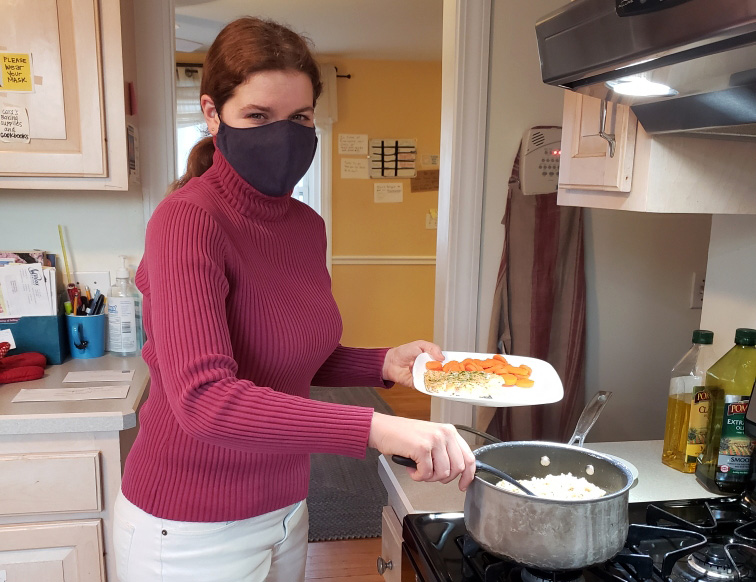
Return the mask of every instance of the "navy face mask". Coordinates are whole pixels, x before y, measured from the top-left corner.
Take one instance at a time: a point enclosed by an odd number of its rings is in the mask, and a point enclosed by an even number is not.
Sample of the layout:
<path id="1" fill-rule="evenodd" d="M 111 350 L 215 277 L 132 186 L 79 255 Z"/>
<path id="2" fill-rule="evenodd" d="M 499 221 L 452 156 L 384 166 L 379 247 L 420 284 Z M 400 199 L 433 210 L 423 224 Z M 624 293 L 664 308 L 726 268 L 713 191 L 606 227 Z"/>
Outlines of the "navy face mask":
<path id="1" fill-rule="evenodd" d="M 220 122 L 216 140 L 216 145 L 233 169 L 247 182 L 258 191 L 269 196 L 278 197 L 288 194 L 305 174 L 313 160 L 317 145 L 315 127 L 309 127 L 287 120 L 282 120 L 257 127 L 235 128 Z"/>

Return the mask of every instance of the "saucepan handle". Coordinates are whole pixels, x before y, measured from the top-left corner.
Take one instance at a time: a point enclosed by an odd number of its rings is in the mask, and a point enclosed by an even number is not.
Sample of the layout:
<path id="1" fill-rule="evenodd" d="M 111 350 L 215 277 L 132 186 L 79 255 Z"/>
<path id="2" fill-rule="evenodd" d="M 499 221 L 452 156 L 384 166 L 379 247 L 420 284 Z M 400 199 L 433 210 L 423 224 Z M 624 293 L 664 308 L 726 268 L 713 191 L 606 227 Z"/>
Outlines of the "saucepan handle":
<path id="1" fill-rule="evenodd" d="M 487 433 L 473 428 L 468 426 L 454 424 L 456 429 L 471 433 L 491 442 L 492 443 L 501 443 L 501 440 Z"/>
<path id="2" fill-rule="evenodd" d="M 392 455 L 392 461 L 399 465 L 404 466 L 415 469 L 417 468 L 416 462 L 410 458 L 398 455 Z"/>

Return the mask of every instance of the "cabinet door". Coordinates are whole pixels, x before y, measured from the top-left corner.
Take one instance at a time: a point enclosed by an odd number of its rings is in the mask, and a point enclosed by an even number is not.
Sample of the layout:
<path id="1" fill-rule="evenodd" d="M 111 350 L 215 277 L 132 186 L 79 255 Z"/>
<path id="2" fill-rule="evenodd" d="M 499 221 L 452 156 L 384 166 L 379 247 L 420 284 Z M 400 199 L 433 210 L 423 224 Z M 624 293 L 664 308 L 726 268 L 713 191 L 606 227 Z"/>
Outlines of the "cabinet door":
<path id="1" fill-rule="evenodd" d="M 401 525 L 392 507 L 390 506 L 384 506 L 382 514 L 382 546 L 380 559 L 385 565 L 385 569 L 383 573 L 383 577 L 386 582 L 400 582 L 401 578 L 402 537 L 402 533 Z"/>
<path id="2" fill-rule="evenodd" d="M 8 525 L 0 526 L 0 570 L 8 581 L 80 582 L 105 582 L 104 569 L 101 520 L 83 520 L 78 521 Z"/>
<path id="3" fill-rule="evenodd" d="M 65 1 L 43 0 L 31 3 L 19 3 L 0 0 L 0 5 L 4 4 L 4 14 L 8 16 L 3 25 L 6 49 L 0 56 L 4 62 L 11 55 L 29 55 L 28 66 L 22 70 L 31 77 L 28 85 L 21 84 L 17 90 L 6 82 L 2 89 L 6 90 L 2 108 L 19 111 L 29 128 L 27 141 L 2 133 L 2 155 L 4 159 L 0 172 L 2 176 L 54 175 L 104 176 L 106 171 L 102 84 L 99 19 L 96 2 L 92 0 L 69 0 Z M 4 71 L 5 82 L 9 71 Z"/>
<path id="4" fill-rule="evenodd" d="M 611 103 L 606 103 L 606 114 L 605 133 L 614 134 L 615 144 L 613 155 L 611 155 L 609 143 L 599 135 L 602 112 L 602 100 L 569 91 L 565 91 L 562 137 L 562 152 L 560 166 L 559 185 L 560 189 L 573 188 L 587 190 L 598 190 L 610 192 L 629 192 L 632 185 L 633 164 L 637 126 L 637 120 L 628 106 Z"/>

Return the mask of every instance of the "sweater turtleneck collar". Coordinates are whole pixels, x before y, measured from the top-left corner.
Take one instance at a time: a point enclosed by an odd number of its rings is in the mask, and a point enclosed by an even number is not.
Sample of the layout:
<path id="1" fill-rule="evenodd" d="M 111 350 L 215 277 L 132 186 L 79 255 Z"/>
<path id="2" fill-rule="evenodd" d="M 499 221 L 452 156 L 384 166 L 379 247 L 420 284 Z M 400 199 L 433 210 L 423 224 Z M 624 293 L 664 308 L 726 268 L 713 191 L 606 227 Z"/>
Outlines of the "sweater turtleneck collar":
<path id="1" fill-rule="evenodd" d="M 203 177 L 213 182 L 222 195 L 234 208 L 247 217 L 273 221 L 281 219 L 288 211 L 291 201 L 291 192 L 283 196 L 276 197 L 265 195 L 254 188 L 237 173 L 216 147 L 213 157 L 213 164 L 205 173 Z"/>

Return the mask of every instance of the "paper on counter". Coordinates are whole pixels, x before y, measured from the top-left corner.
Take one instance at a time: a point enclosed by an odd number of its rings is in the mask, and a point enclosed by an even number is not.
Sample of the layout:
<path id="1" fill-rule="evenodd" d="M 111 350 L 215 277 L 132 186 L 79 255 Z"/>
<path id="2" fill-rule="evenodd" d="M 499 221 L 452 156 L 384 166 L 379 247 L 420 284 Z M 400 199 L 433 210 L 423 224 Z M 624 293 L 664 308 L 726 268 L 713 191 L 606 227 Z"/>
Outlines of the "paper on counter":
<path id="1" fill-rule="evenodd" d="M 9 264 L 0 268 L 0 283 L 7 312 L 3 317 L 11 317 L 53 315 L 52 309 L 50 280 L 43 272 L 43 266 L 37 262 L 32 264 Z"/>
<path id="2" fill-rule="evenodd" d="M 121 382 L 126 381 L 131 382 L 134 375 L 134 370 L 92 370 L 90 371 L 77 371 L 69 372 L 62 381 L 65 383 L 90 382 Z"/>
<path id="3" fill-rule="evenodd" d="M 128 393 L 130 385 L 126 384 L 120 385 L 98 386 L 63 388 L 39 389 L 21 389 L 18 393 L 12 400 L 12 402 L 32 402 L 55 401 L 74 401 L 104 399 L 118 399 L 125 398 Z"/>

